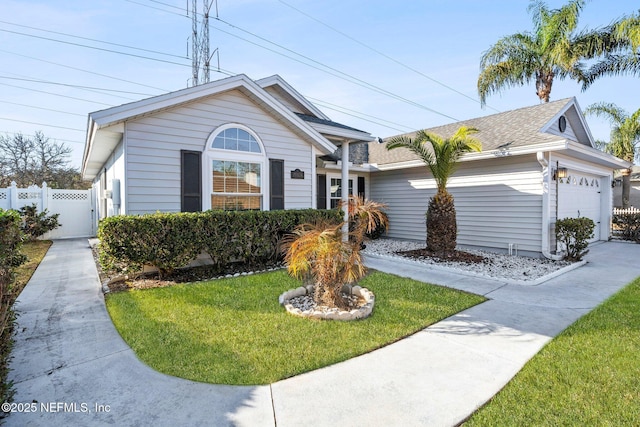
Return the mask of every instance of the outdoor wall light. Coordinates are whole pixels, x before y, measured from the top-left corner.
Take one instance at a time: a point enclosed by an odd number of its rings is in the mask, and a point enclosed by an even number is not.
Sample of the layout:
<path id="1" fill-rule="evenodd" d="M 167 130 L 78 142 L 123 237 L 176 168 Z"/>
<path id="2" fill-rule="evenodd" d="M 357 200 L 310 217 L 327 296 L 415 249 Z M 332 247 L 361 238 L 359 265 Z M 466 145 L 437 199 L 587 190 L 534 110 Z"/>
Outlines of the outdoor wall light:
<path id="1" fill-rule="evenodd" d="M 568 169 L 563 167 L 558 167 L 554 172 L 553 179 L 556 180 L 562 178 L 566 178 L 568 175 Z"/>

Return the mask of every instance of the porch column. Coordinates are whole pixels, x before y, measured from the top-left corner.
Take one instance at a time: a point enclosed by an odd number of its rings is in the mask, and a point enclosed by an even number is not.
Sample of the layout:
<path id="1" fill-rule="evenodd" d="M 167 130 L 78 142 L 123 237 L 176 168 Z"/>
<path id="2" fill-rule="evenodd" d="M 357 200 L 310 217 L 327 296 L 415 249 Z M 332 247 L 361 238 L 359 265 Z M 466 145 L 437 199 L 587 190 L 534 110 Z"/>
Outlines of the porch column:
<path id="1" fill-rule="evenodd" d="M 342 229 L 343 235 L 343 241 L 347 241 L 349 228 L 348 223 L 348 215 L 349 179 L 349 142 L 346 141 L 342 143 L 342 153 L 341 176 L 341 195 L 343 215 L 344 224 Z"/>

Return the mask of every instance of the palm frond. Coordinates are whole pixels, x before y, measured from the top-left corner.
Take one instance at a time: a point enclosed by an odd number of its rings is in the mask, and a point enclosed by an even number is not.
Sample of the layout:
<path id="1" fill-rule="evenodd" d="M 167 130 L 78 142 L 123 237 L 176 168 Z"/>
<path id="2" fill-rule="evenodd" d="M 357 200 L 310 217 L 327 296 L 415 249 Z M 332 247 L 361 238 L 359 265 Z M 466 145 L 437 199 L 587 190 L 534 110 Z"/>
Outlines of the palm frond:
<path id="1" fill-rule="evenodd" d="M 433 160 L 433 155 L 424 144 L 423 141 L 419 138 L 420 130 L 414 139 L 405 136 L 401 136 L 392 138 L 386 145 L 387 150 L 391 150 L 399 148 L 404 148 L 408 149 L 422 159 L 425 163 L 430 164 Z"/>

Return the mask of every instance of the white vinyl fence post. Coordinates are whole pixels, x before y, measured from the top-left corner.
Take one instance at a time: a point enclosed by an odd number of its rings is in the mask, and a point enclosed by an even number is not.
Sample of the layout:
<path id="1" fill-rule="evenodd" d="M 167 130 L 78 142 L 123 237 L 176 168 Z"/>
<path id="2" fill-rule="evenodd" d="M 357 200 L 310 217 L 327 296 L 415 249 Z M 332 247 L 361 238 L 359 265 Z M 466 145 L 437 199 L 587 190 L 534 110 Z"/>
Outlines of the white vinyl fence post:
<path id="1" fill-rule="evenodd" d="M 9 188 L 9 209 L 17 209 L 18 203 L 18 196 L 17 185 L 15 181 L 11 181 L 11 185 Z"/>
<path id="2" fill-rule="evenodd" d="M 48 210 L 49 201 L 48 196 L 49 192 L 48 191 L 48 187 L 46 181 L 43 181 L 41 191 L 41 212 L 44 212 L 47 208 Z"/>

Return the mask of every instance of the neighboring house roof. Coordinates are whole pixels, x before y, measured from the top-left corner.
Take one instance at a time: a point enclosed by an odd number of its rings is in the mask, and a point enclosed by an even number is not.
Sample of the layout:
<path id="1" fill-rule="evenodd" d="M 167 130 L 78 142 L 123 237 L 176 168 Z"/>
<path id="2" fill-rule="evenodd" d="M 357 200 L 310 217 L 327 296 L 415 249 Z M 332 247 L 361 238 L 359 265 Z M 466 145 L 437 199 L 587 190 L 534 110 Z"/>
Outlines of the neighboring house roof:
<path id="1" fill-rule="evenodd" d="M 575 98 L 568 98 L 518 109 L 431 128 L 424 130 L 447 138 L 453 135 L 460 126 L 474 127 L 480 131 L 472 136 L 482 143 L 483 153 L 470 153 L 465 155 L 463 160 L 470 160 L 530 153 L 538 151 L 569 150 L 577 157 L 594 161 L 614 168 L 623 167 L 626 162 L 596 149 L 593 138 Z M 416 165 L 420 158 L 409 150 L 403 148 L 391 150 L 386 149 L 388 138 L 381 144 L 369 142 L 369 163 L 378 165 L 381 170 L 392 165 L 410 167 Z M 562 133 L 557 125 L 561 116 L 565 118 L 566 128 Z M 415 137 L 416 131 L 404 135 L 411 138 Z"/>
<path id="2" fill-rule="evenodd" d="M 631 167 L 630 181 L 640 181 L 640 166 L 635 166 L 635 165 Z M 614 178 L 617 179 L 621 179 L 622 177 L 622 171 L 616 171 L 614 174 Z"/>
<path id="3" fill-rule="evenodd" d="M 122 105 L 92 113 L 88 115 L 87 135 L 82 166 L 82 174 L 85 179 L 91 179 L 96 176 L 123 136 L 125 122 L 134 118 L 169 109 L 232 90 L 239 90 L 278 119 L 293 131 L 318 149 L 321 154 L 329 154 L 335 152 L 337 147 L 331 139 L 339 142 L 343 140 L 346 130 L 331 126 L 327 135 L 323 135 L 323 131 L 316 129 L 319 125 L 304 120 L 292 111 L 291 106 L 294 101 L 308 114 L 319 114 L 322 120 L 330 120 L 278 76 L 274 76 L 254 82 L 245 74 L 235 76 Z M 285 102 L 284 98 L 278 99 L 261 86 L 276 87 L 280 96 L 287 96 L 291 102 Z M 358 137 L 363 138 L 368 135 L 367 141 L 372 139 L 370 135 L 359 130 Z"/>

